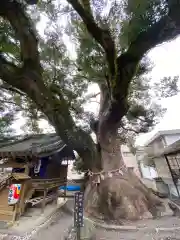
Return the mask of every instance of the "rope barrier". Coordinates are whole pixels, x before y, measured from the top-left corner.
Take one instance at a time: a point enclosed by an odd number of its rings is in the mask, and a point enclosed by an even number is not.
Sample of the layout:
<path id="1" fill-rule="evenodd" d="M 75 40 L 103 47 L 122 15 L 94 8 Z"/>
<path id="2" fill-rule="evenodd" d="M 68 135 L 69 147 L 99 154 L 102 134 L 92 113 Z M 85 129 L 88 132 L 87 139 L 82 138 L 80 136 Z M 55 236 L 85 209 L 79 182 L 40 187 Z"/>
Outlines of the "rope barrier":
<path id="1" fill-rule="evenodd" d="M 88 171 L 88 175 L 91 176 L 104 174 L 115 173 L 117 172 L 122 173 L 123 176 L 123 174 L 122 170 L 127 170 L 126 166 L 124 164 L 123 166 L 117 169 L 116 169 L 109 171 L 105 172 L 107 171 L 93 172 L 89 170 Z"/>
<path id="2" fill-rule="evenodd" d="M 105 172 L 107 171 L 94 172 L 90 171 L 89 169 L 88 174 L 91 178 L 94 176 L 96 176 L 96 180 L 95 181 L 91 181 L 93 182 L 91 183 L 98 184 L 102 181 L 100 180 L 104 180 L 105 179 L 105 175 L 106 175 L 111 178 L 112 176 L 113 178 L 113 175 L 117 173 L 121 175 L 123 175 L 123 171 L 127 171 L 127 168 L 124 164 L 123 166 L 117 169 L 116 169 L 109 171 Z"/>

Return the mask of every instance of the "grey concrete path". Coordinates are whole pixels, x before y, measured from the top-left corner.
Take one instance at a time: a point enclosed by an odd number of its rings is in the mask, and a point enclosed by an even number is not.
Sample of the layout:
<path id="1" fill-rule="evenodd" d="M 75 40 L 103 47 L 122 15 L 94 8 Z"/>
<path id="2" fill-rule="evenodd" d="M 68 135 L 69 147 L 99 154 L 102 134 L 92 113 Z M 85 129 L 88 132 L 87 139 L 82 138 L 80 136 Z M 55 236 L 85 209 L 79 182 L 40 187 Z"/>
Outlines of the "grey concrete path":
<path id="1" fill-rule="evenodd" d="M 62 212 L 62 208 L 61 211 L 61 212 L 57 213 L 55 217 L 52 220 L 50 224 L 46 227 L 40 230 L 32 239 L 33 240 L 64 240 L 65 237 L 67 233 L 68 229 L 72 223 L 73 220 L 71 216 L 63 212 Z"/>
<path id="2" fill-rule="evenodd" d="M 134 230 L 130 231 L 109 231 L 105 229 L 96 228 L 95 233 L 96 240 L 180 240 L 180 218 L 172 217 L 165 217 L 158 220 L 144 220 L 142 225 L 141 221 L 133 223 L 138 226 L 138 225 L 143 228 L 139 231 Z M 73 206 L 73 201 L 69 200 L 64 207 L 58 210 L 56 214 L 53 215 L 49 222 L 44 224 L 44 226 L 39 229 L 36 233 L 32 233 L 32 235 L 22 236 L 0 236 L 0 240 L 63 240 L 67 233 L 68 229 L 73 223 L 73 218 L 71 210 Z M 171 230 L 163 230 L 161 229 L 172 228 Z M 156 227 L 160 229 L 159 231 L 156 231 Z M 178 230 L 174 230 L 175 227 Z"/>
<path id="3" fill-rule="evenodd" d="M 118 232 L 112 231 L 98 230 L 96 233 L 96 240 L 180 240 L 180 232 L 159 232 L 159 233 L 143 231 L 139 232 Z"/>
<path id="4" fill-rule="evenodd" d="M 68 211 L 66 206 L 64 206 L 57 210 L 57 211 L 51 218 L 46 221 L 43 225 L 39 226 L 39 229 L 37 229 L 34 231 L 30 232 L 26 234 L 21 235 L 1 234 L 0 236 L 0 240 L 63 240 L 65 236 L 67 233 L 68 228 L 72 225 L 73 219 L 73 218 Z"/>
<path id="5" fill-rule="evenodd" d="M 96 239 L 103 240 L 137 240 L 135 239 L 142 240 L 180 240 L 180 218 L 174 217 L 165 217 L 155 220 L 146 220 L 135 222 L 134 223 L 137 227 L 141 227 L 141 230 L 123 231 L 107 231 L 106 229 L 98 228 L 96 230 Z"/>

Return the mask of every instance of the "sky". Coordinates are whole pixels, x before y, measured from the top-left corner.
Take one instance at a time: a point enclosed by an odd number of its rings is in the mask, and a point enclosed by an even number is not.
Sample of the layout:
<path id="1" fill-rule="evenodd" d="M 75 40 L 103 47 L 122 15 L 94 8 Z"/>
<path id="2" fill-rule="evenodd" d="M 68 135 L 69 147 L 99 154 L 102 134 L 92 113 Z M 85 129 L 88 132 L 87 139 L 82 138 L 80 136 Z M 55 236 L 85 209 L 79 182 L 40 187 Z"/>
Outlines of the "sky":
<path id="1" fill-rule="evenodd" d="M 168 43 L 165 43 L 157 47 L 150 51 L 148 55 L 154 64 L 155 65 L 151 73 L 149 74 L 152 78 L 154 80 L 162 78 L 165 76 L 174 76 L 179 75 L 180 77 L 180 37 Z M 167 110 L 164 116 L 160 121 L 160 123 L 156 125 L 153 131 L 147 134 L 143 134 L 139 137 L 137 139 L 137 144 L 142 145 L 153 135 L 159 130 L 179 129 L 180 127 L 180 108 L 178 107 L 180 104 L 180 94 L 177 94 L 179 95 L 163 100 L 162 102 L 162 106 L 167 108 Z"/>
<path id="2" fill-rule="evenodd" d="M 149 74 L 153 81 L 159 80 L 165 76 L 173 76 L 180 75 L 180 37 L 168 43 L 165 43 L 155 48 L 148 53 L 148 55 L 154 64 L 154 68 Z M 142 145 L 159 130 L 163 130 L 174 129 L 180 128 L 180 108 L 177 107 L 180 105 L 180 93 L 177 96 L 163 100 L 162 102 L 162 106 L 167 108 L 167 111 L 164 116 L 161 120 L 159 124 L 157 124 L 152 132 L 145 134 L 140 135 L 137 139 L 137 144 Z M 90 109 L 95 113 L 97 113 L 99 105 L 95 102 L 92 102 L 85 105 L 85 111 Z M 24 120 L 20 117 L 14 125 L 14 127 L 19 134 L 23 133 L 21 127 L 24 123 Z M 47 121 L 41 121 L 40 126 L 43 128 L 45 132 L 49 131 L 49 127 Z M 89 93 L 97 93 L 99 90 L 96 85 L 91 85 L 88 90 Z M 74 48 L 70 41 L 70 39 L 66 39 L 66 43 L 68 43 L 68 48 L 71 53 L 74 53 Z M 40 23 L 38 28 L 42 34 L 45 27 L 45 19 Z"/>

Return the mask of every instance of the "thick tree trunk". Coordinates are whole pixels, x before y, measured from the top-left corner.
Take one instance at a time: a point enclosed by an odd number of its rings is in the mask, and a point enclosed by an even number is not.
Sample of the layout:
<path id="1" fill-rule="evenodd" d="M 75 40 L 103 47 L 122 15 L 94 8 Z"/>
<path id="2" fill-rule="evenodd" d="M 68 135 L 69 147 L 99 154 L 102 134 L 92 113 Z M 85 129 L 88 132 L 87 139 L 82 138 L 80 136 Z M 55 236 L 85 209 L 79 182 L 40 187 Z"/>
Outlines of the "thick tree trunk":
<path id="1" fill-rule="evenodd" d="M 85 192 L 85 209 L 87 213 L 95 217 L 101 217 L 107 220 L 113 220 L 115 219 L 121 221 L 122 219 L 127 220 L 136 220 L 149 217 L 157 217 L 162 210 L 164 210 L 162 203 L 159 198 L 152 193 L 140 180 L 134 173 L 126 168 L 122 159 L 120 149 L 120 143 L 116 135 L 112 136 L 112 134 L 107 141 L 101 142 L 101 156 L 102 170 L 101 174 L 95 174 L 92 176 L 90 176 L 90 180 Z"/>

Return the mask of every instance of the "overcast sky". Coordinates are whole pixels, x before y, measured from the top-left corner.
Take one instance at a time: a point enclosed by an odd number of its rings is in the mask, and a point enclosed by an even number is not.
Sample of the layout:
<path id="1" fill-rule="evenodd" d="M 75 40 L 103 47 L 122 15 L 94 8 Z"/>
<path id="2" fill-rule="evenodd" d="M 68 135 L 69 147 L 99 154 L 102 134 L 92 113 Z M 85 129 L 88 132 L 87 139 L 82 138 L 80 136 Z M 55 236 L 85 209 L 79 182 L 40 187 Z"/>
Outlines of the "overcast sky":
<path id="1" fill-rule="evenodd" d="M 150 51 L 148 55 L 151 59 L 154 62 L 155 66 L 150 74 L 154 80 L 157 79 L 161 78 L 165 76 L 174 76 L 179 75 L 180 77 L 180 37 L 171 42 L 163 44 Z M 137 143 L 142 144 L 150 137 L 156 132 L 159 130 L 163 130 L 174 129 L 180 128 L 180 94 L 177 95 L 177 96 L 163 100 L 162 102 L 163 106 L 167 108 L 167 112 L 165 114 L 163 118 L 160 122 L 151 133 L 141 135 L 137 140 Z"/>

